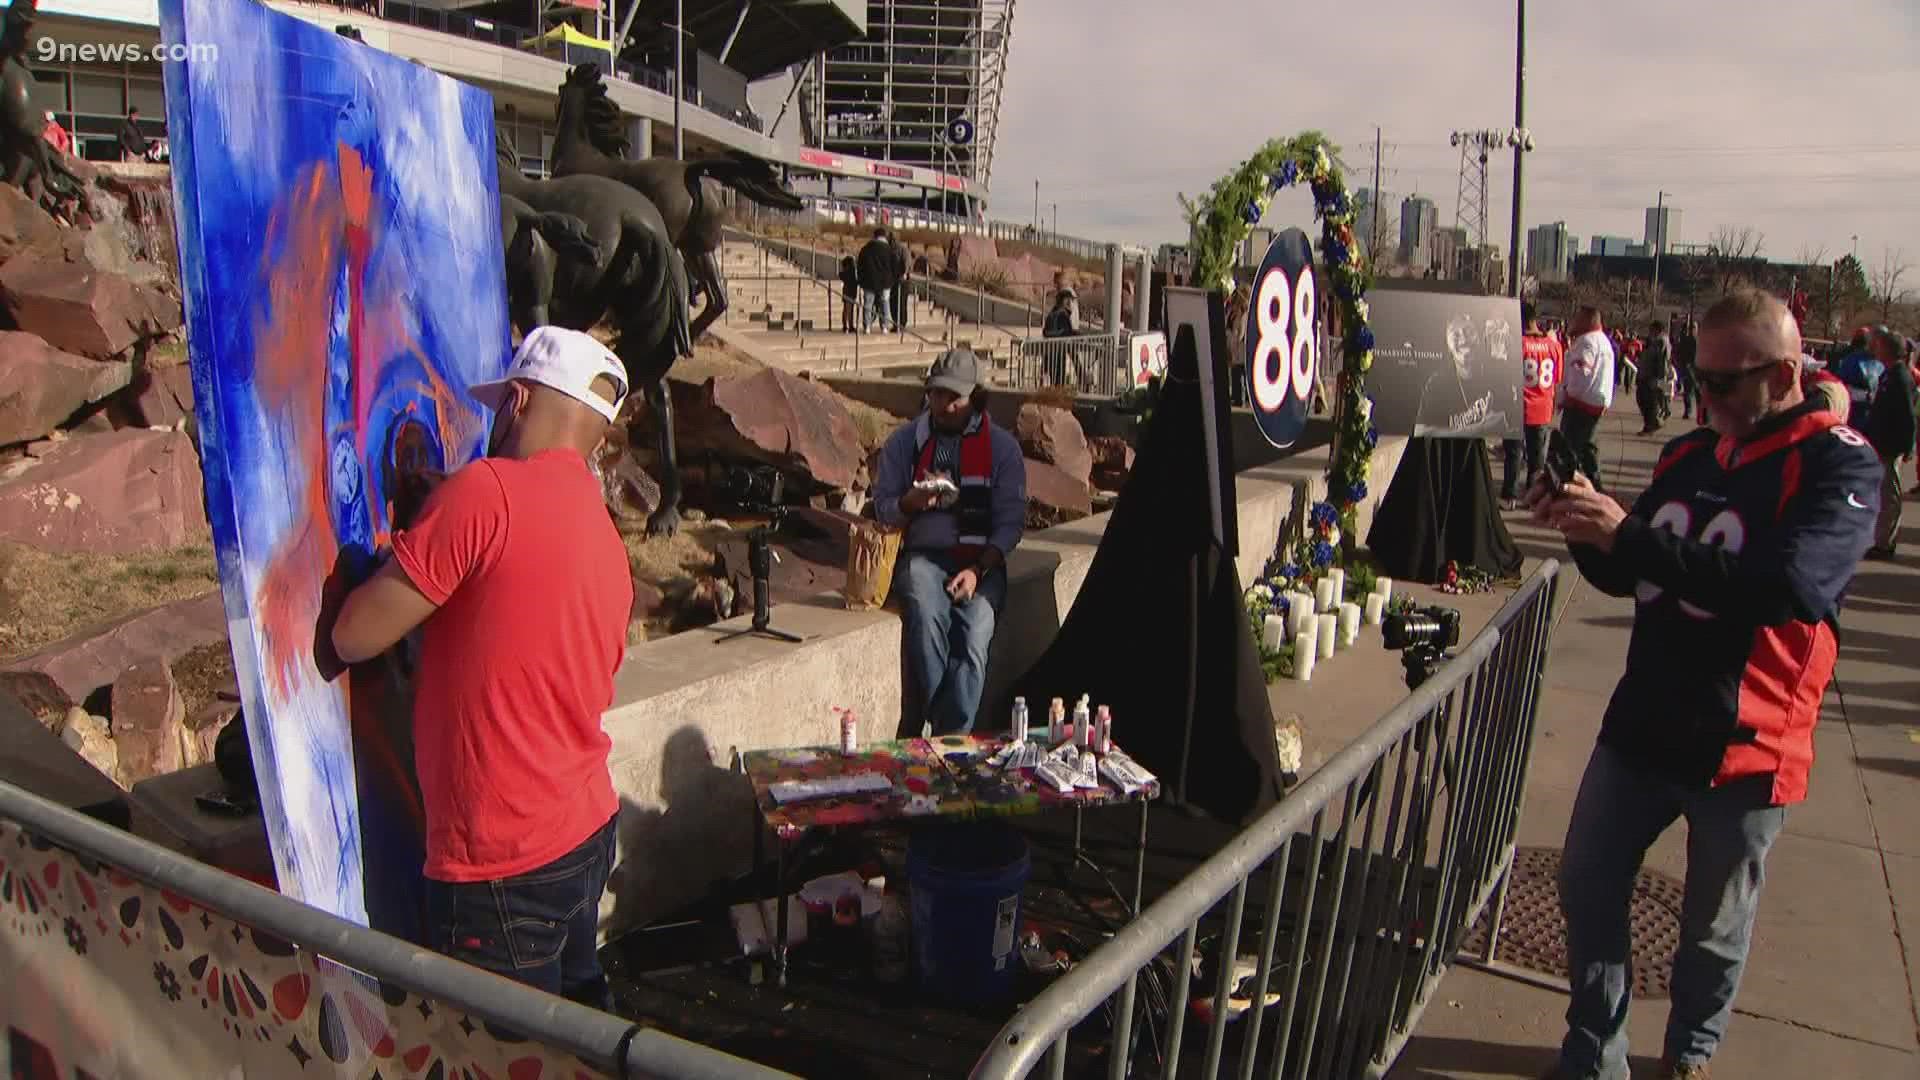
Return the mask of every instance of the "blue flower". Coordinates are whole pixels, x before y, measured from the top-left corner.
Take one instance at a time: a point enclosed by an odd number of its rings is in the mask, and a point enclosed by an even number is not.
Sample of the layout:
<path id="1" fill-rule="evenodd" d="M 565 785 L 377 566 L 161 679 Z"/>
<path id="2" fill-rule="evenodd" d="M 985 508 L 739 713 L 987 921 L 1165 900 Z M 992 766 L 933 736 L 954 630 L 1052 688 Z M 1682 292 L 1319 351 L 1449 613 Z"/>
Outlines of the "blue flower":
<path id="1" fill-rule="evenodd" d="M 1351 210 L 1351 204 L 1349 196 L 1344 192 L 1336 192 L 1329 208 L 1334 214 L 1345 214 Z"/>
<path id="2" fill-rule="evenodd" d="M 1366 433 L 1366 442 L 1369 448 L 1377 447 L 1379 435 L 1377 427 L 1370 426 Z"/>
<path id="3" fill-rule="evenodd" d="M 1297 182 L 1299 174 L 1297 163 L 1292 160 L 1286 160 L 1282 164 L 1278 172 L 1273 178 L 1277 187 L 1289 186 Z"/>
<path id="4" fill-rule="evenodd" d="M 1291 563 L 1286 563 L 1279 568 L 1278 575 L 1284 581 L 1290 583 L 1300 576 L 1301 570 L 1298 565 Z"/>
<path id="5" fill-rule="evenodd" d="M 1332 545 L 1324 541 L 1319 541 L 1312 548 L 1312 560 L 1315 566 L 1322 568 L 1329 566 L 1333 561 L 1335 553 Z"/>
<path id="6" fill-rule="evenodd" d="M 1357 295 L 1352 285 L 1343 280 L 1336 280 L 1334 291 L 1337 298 L 1343 301 L 1351 302 L 1357 299 Z"/>
<path id="7" fill-rule="evenodd" d="M 1334 238 L 1328 238 L 1323 241 L 1323 252 L 1328 265 L 1342 264 L 1349 259 L 1349 252 L 1346 246 Z"/>
<path id="8" fill-rule="evenodd" d="M 1262 216 L 1260 208 L 1257 202 L 1249 202 L 1243 210 L 1243 220 L 1250 225 L 1257 225 Z"/>
<path id="9" fill-rule="evenodd" d="M 1337 522 L 1337 513 L 1334 507 L 1326 502 L 1319 502 L 1314 505 L 1310 513 L 1310 519 L 1315 528 L 1324 529 L 1331 526 Z"/>
<path id="10" fill-rule="evenodd" d="M 1347 493 L 1349 502 L 1357 503 L 1367 498 L 1368 490 L 1366 484 L 1362 481 L 1352 484 Z"/>
<path id="11" fill-rule="evenodd" d="M 1372 350 L 1375 345 L 1375 338 L 1370 329 L 1364 326 L 1357 326 L 1351 338 L 1355 351 L 1362 353 Z"/>

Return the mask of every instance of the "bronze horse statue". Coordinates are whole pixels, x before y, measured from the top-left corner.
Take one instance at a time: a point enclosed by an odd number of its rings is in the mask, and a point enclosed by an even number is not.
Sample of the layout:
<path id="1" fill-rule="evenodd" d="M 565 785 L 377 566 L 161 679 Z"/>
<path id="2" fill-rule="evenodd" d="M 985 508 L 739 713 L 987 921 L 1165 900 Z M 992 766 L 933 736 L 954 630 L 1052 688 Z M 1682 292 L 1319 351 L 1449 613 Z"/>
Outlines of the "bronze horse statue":
<path id="1" fill-rule="evenodd" d="M 669 159 L 624 160 L 629 147 L 621 112 L 609 98 L 597 64 L 588 63 L 571 68 L 560 90 L 556 112 L 557 130 L 550 164 L 556 177 L 584 174 L 613 178 L 641 192 L 659 208 L 677 248 L 685 257 L 693 295 L 706 298 L 690 334 L 696 341 L 727 309 L 727 294 L 718 256 L 723 241 L 724 209 L 712 180 L 763 206 L 790 213 L 803 209 L 806 204 L 784 185 L 775 166 L 761 158 L 744 152 L 686 162 Z"/>
<path id="2" fill-rule="evenodd" d="M 44 197 L 84 199 L 83 184 L 45 140 L 45 112 L 32 101 L 33 76 L 24 61 L 38 0 L 14 0 L 0 25 L 0 163 L 6 181 L 38 200 Z"/>
<path id="3" fill-rule="evenodd" d="M 561 260 L 578 260 L 590 265 L 599 261 L 601 249 L 582 219 L 569 214 L 539 212 L 512 195 L 500 195 L 503 248 L 510 318 L 523 335 L 536 327 L 549 324 L 554 281 Z"/>
<path id="4" fill-rule="evenodd" d="M 584 331 L 609 318 L 616 333 L 613 349 L 627 370 L 631 387 L 641 390 L 656 416 L 661 467 L 661 504 L 647 519 L 649 535 L 672 535 L 678 528 L 681 488 L 666 375 L 678 358 L 692 354 L 686 269 L 657 208 L 635 189 L 603 177 L 581 175 L 540 181 L 524 176 L 505 133 L 496 133 L 496 158 L 510 286 L 518 273 L 524 288 L 512 302 L 529 310 L 515 316 Z M 516 246 L 524 257 L 545 247 L 547 255 L 515 261 Z"/>

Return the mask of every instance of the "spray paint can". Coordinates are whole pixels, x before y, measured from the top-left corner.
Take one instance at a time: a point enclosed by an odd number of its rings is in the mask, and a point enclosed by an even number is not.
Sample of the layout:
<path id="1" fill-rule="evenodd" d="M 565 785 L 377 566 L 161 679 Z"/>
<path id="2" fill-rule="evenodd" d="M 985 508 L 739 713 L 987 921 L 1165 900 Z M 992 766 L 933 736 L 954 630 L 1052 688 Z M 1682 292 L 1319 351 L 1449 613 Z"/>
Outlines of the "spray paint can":
<path id="1" fill-rule="evenodd" d="M 1112 751 L 1112 737 L 1111 730 L 1112 720 L 1109 706 L 1103 704 L 1097 708 L 1096 721 L 1097 729 L 1095 743 L 1096 752 L 1103 755 Z"/>
<path id="2" fill-rule="evenodd" d="M 1055 746 L 1061 743 L 1066 737 L 1065 726 L 1065 707 L 1062 698 L 1055 697 L 1050 700 L 1048 718 L 1049 722 L 1048 737 L 1048 746 Z"/>
<path id="3" fill-rule="evenodd" d="M 1012 741 L 1018 744 L 1026 742 L 1028 738 L 1029 724 L 1029 711 L 1024 697 L 1016 697 L 1013 704 L 1011 732 Z"/>
<path id="4" fill-rule="evenodd" d="M 842 754 L 850 756 L 856 753 L 857 743 L 857 720 L 854 711 L 850 709 L 840 709 L 840 750 Z"/>

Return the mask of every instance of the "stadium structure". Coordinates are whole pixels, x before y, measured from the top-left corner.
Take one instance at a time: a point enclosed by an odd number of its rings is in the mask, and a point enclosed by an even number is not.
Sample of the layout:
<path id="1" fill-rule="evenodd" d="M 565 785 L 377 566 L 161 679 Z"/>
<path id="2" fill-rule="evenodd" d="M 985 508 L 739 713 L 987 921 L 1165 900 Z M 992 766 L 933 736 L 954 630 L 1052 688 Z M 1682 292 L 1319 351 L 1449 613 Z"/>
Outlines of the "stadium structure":
<path id="1" fill-rule="evenodd" d="M 556 92 L 571 65 L 592 62 L 608 73 L 609 95 L 627 117 L 635 155 L 674 154 L 674 11 L 683 20 L 681 142 L 687 157 L 742 149 L 784 165 L 802 190 L 821 190 L 838 199 L 876 200 L 929 212 L 979 210 L 985 203 L 1004 82 L 1013 0 L 418 0 L 268 0 L 269 6 L 488 90 L 525 171 L 544 176 L 553 141 Z M 75 136 L 75 154 L 96 160 L 118 157 L 117 134 L 132 107 L 145 134 L 165 147 L 165 113 L 156 0 L 42 0 L 27 61 L 35 76 L 35 100 Z M 767 116 L 754 109 L 757 86 L 785 81 Z"/>

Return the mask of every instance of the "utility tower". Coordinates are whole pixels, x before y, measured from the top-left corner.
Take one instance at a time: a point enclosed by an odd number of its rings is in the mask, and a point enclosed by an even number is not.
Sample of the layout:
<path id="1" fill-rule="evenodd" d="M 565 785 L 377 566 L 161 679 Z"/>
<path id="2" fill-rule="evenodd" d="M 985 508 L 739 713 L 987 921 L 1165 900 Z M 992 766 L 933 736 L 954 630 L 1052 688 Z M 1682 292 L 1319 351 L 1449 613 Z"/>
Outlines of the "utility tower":
<path id="1" fill-rule="evenodd" d="M 1491 150 L 1506 146 L 1508 139 L 1506 131 L 1485 130 L 1457 131 L 1451 135 L 1451 144 L 1461 150 L 1456 208 L 1456 227 L 1466 231 L 1464 249 L 1477 251 L 1487 242 L 1488 226 L 1487 169 Z"/>

